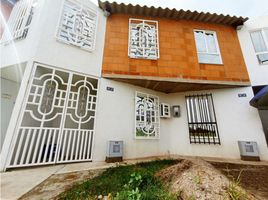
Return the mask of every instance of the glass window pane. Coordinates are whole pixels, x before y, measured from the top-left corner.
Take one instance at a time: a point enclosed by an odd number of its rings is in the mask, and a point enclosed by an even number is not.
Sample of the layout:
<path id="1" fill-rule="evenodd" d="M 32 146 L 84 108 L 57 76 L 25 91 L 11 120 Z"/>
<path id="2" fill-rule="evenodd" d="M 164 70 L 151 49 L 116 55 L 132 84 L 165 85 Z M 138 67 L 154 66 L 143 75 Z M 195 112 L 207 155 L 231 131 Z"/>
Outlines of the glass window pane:
<path id="1" fill-rule="evenodd" d="M 221 64 L 220 56 L 216 54 L 199 53 L 198 53 L 198 57 L 199 63 L 204 63 L 217 64 Z"/>
<path id="2" fill-rule="evenodd" d="M 268 64 L 268 53 L 264 53 L 266 54 L 261 54 L 257 55 L 258 60 L 260 64 Z"/>
<path id="3" fill-rule="evenodd" d="M 265 45 L 263 37 L 261 33 L 261 31 L 254 31 L 256 32 L 252 32 L 251 35 L 252 40 L 254 47 L 256 53 L 260 52 L 267 51 L 267 47 Z"/>
<path id="4" fill-rule="evenodd" d="M 207 41 L 208 53 L 217 53 L 217 49 L 216 44 L 215 35 L 212 33 L 205 33 L 206 41 Z"/>
<path id="5" fill-rule="evenodd" d="M 198 53 L 199 52 L 206 52 L 206 46 L 204 37 L 204 33 L 201 31 L 196 31 L 194 32 L 195 40 Z"/>

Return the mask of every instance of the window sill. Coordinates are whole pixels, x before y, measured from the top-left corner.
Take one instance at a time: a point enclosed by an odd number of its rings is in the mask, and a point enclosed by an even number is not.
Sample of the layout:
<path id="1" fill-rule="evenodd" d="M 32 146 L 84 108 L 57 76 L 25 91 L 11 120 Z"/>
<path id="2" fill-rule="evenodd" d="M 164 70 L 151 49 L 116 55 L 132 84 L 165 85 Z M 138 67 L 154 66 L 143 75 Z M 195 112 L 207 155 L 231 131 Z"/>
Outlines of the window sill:
<path id="1" fill-rule="evenodd" d="M 204 63 L 206 62 L 200 63 L 199 61 L 199 64 L 214 65 L 224 66 L 223 65 L 225 64 L 222 63 Z"/>
<path id="2" fill-rule="evenodd" d="M 151 58 L 139 57 L 135 57 L 127 56 L 132 59 L 137 59 L 150 60 L 158 60 L 160 58 Z"/>

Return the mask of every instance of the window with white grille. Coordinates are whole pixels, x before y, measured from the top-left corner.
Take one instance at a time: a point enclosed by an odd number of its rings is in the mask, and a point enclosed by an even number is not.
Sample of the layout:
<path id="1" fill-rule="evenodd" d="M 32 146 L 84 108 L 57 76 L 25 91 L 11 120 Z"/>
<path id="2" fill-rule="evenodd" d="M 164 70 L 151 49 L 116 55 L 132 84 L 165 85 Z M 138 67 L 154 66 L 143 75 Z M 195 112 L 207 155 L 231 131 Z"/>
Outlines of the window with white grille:
<path id="1" fill-rule="evenodd" d="M 2 38 L 2 42 L 6 42 L 12 40 L 17 40 L 26 38 L 27 34 L 28 34 L 34 11 L 34 7 L 37 1 L 38 0 L 19 0 L 15 5 L 13 9 L 7 24 L 7 28 L 6 28 Z"/>
<path id="2" fill-rule="evenodd" d="M 158 22 L 156 21 L 148 20 L 134 19 L 130 18 L 129 21 L 129 49 L 128 51 L 129 57 L 134 58 L 154 59 L 158 59 L 159 57 L 159 51 L 158 30 Z"/>
<path id="3" fill-rule="evenodd" d="M 136 92 L 135 105 L 135 136 L 136 138 L 149 139 L 158 139 L 160 135 L 160 127 L 159 106 L 159 99 L 158 97 L 153 95 Z"/>
<path id="4" fill-rule="evenodd" d="M 257 59 L 258 59 L 259 64 L 268 64 L 268 28 L 265 28 L 263 29 L 251 32 L 251 37 L 253 44 Z"/>
<path id="5" fill-rule="evenodd" d="M 195 30 L 194 29 L 194 34 L 196 45 L 198 55 L 198 59 L 199 63 L 218 64 L 222 64 L 222 61 L 218 43 L 216 33 L 215 31 Z"/>
<path id="6" fill-rule="evenodd" d="M 64 3 L 61 17 L 58 30 L 57 37 L 59 41 L 76 46 L 88 51 L 93 51 L 95 46 L 96 29 L 97 21 L 97 12 L 85 6 L 74 1 L 66 0 Z"/>

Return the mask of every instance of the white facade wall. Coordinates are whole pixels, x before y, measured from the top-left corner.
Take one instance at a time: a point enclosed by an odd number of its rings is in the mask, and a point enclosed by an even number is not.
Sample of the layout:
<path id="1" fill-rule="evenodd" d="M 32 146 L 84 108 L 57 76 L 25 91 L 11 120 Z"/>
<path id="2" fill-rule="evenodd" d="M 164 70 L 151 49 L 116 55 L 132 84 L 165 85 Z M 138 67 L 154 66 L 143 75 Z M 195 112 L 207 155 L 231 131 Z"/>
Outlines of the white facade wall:
<path id="1" fill-rule="evenodd" d="M 56 34 L 58 27 L 59 20 L 61 16 L 61 9 L 63 5 L 63 0 L 59 1 L 47 0 L 45 3 L 40 21 L 39 23 L 43 26 L 40 32 L 40 36 L 39 41 L 34 58 L 36 61 L 58 67 L 100 77 L 101 75 L 102 59 L 103 55 L 104 41 L 106 25 L 106 18 L 101 10 L 94 4 L 88 0 L 79 0 L 82 4 L 90 7 L 97 11 L 98 15 L 97 27 L 96 32 L 97 32 L 95 40 L 96 42 L 95 50 L 90 52 L 83 50 L 78 47 L 70 45 L 57 41 Z"/>
<path id="2" fill-rule="evenodd" d="M 38 0 L 35 8 L 32 22 L 30 26 L 29 32 L 26 38 L 6 45 L 1 45 L 1 67 L 13 65 L 19 63 L 32 61 L 59 67 L 100 77 L 101 75 L 101 70 L 106 24 L 106 18 L 100 8 L 99 8 L 90 1 L 86 0 L 77 1 L 97 11 L 98 15 L 98 19 L 96 33 L 96 43 L 95 50 L 92 52 L 85 51 L 75 46 L 70 45 L 57 41 L 56 36 L 62 8 L 64 0 L 59 0 L 55 1 L 51 0 Z"/>
<path id="3" fill-rule="evenodd" d="M 245 61 L 248 71 L 252 86 L 263 85 L 267 85 L 268 83 L 268 66 L 267 64 L 263 64 L 263 65 L 259 64 L 255 53 L 253 44 L 250 35 L 250 31 L 258 30 L 259 29 L 268 27 L 268 15 L 264 16 L 262 16 L 256 19 L 250 20 L 246 22 L 245 23 L 241 30 L 238 31 L 238 35 Z"/>
<path id="4" fill-rule="evenodd" d="M 248 87 L 229 89 L 223 89 L 183 93 L 165 94 L 139 87 L 102 78 L 99 93 L 99 101 L 97 115 L 97 122 L 93 160 L 97 161 L 104 160 L 106 155 L 107 140 L 124 140 L 124 158 L 132 158 L 173 154 L 191 156 L 202 156 L 240 159 L 240 154 L 237 142 L 238 140 L 247 141 L 257 141 L 261 160 L 268 160 L 268 151 L 257 110 L 249 105 L 249 101 L 253 96 L 252 89 Z M 212 93 L 214 102 L 215 109 L 221 142 L 221 145 L 197 144 L 190 144 L 186 110 L 185 95 L 193 94 Z M 160 124 L 161 128 L 160 139 L 158 140 L 154 139 L 150 140 L 134 139 L 135 109 L 135 91 L 151 94 L 158 95 L 160 102 L 172 105 L 180 105 L 181 109 L 181 117 L 166 119 L 161 118 Z M 238 93 L 246 93 L 247 97 L 238 98 Z M 115 88 L 113 92 L 105 90 L 107 86 Z"/>

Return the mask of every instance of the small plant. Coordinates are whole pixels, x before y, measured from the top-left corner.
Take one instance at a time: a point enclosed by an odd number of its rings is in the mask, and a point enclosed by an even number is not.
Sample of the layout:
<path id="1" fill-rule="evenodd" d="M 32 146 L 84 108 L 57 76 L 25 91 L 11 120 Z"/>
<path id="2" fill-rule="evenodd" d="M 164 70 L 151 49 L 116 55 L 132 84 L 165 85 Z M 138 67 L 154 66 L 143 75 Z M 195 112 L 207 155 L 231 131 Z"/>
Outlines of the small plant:
<path id="1" fill-rule="evenodd" d="M 129 183 L 128 181 L 128 186 L 132 188 L 136 188 L 139 187 L 142 181 L 142 178 L 140 174 L 135 172 L 131 174 L 130 177 L 131 177 Z"/>
<path id="2" fill-rule="evenodd" d="M 237 179 L 234 179 L 234 177 L 232 177 L 233 179 L 230 183 L 227 190 L 228 197 L 232 200 L 242 200 L 247 199 L 246 196 L 245 192 L 241 189 L 240 184 L 240 179 L 242 172 L 242 170 L 241 170 L 238 175 Z"/>
<path id="3" fill-rule="evenodd" d="M 199 176 L 194 176 L 193 180 L 195 184 L 201 184 L 201 177 Z"/>
<path id="4" fill-rule="evenodd" d="M 141 194 L 138 188 L 136 187 L 135 191 L 134 189 L 130 191 L 128 191 L 128 200 L 140 200 L 141 198 Z"/>
<path id="5" fill-rule="evenodd" d="M 128 183 L 129 184 L 124 185 L 124 190 L 120 192 L 118 192 L 115 198 L 115 200 L 127 199 L 130 200 L 140 200 L 142 195 L 141 194 L 139 188 L 140 185 L 142 181 L 142 176 L 138 173 L 135 172 L 130 175 L 130 179 Z"/>

